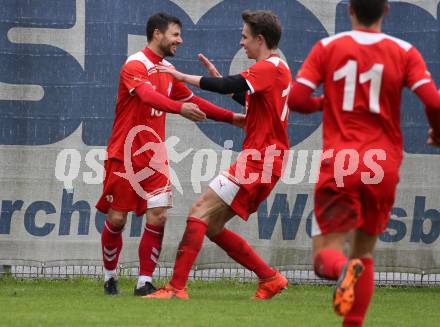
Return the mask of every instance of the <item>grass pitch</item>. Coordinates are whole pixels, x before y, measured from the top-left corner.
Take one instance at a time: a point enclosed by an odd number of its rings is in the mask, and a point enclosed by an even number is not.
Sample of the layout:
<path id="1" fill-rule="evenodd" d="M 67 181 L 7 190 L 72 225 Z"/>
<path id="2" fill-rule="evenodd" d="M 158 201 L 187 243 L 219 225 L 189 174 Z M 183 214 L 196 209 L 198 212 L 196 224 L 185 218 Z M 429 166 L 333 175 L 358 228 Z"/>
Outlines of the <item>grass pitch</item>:
<path id="1" fill-rule="evenodd" d="M 0 278 L 0 326 L 145 326 L 158 327 L 163 326 L 194 327 L 203 326 L 224 327 L 313 326 L 322 327 L 341 326 L 341 319 L 334 315 L 330 306 L 333 288 L 325 286 L 303 286 L 289 285 L 289 289 L 270 301 L 258 302 L 248 300 L 257 287 L 255 283 L 240 283 L 236 281 L 224 280 L 212 282 L 195 281 L 189 284 L 191 301 L 174 300 L 165 301 L 137 298 L 132 295 L 135 280 L 120 279 L 121 296 L 103 296 L 102 281 L 93 279 L 51 280 L 16 280 L 10 277 Z M 364 326 L 410 327 L 419 326 L 440 326 L 440 288 L 377 288 Z"/>

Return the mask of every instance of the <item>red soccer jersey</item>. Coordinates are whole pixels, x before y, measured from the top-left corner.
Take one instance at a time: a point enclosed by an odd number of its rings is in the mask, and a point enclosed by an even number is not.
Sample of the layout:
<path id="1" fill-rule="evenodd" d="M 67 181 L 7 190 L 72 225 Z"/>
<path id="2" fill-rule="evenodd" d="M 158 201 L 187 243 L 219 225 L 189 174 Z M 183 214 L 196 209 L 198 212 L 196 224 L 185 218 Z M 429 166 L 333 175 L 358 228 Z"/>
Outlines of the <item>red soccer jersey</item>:
<path id="1" fill-rule="evenodd" d="M 155 109 L 143 103 L 135 93 L 135 89 L 144 83 L 150 83 L 156 91 L 174 100 L 185 101 L 191 98 L 193 94 L 182 82 L 178 82 L 170 74 L 158 72 L 155 67 L 159 63 L 170 66 L 171 64 L 155 54 L 147 48 L 129 57 L 120 72 L 120 77 L 116 110 L 116 114 L 108 147 L 108 158 L 115 158 L 119 160 L 124 160 L 124 145 L 127 139 L 128 133 L 136 126 L 146 126 L 155 132 L 144 130 L 137 133 L 133 140 L 131 148 L 131 153 L 133 166 L 140 167 L 146 167 L 156 152 L 150 150 L 136 156 L 132 156 L 136 151 L 149 142 L 158 143 L 165 140 L 165 127 L 166 113 Z"/>
<path id="2" fill-rule="evenodd" d="M 248 164 L 259 169 L 263 169 L 263 166 L 270 169 L 273 162 L 273 169 L 272 173 L 276 176 L 281 176 L 283 160 L 285 151 L 289 149 L 289 145 L 287 131 L 287 127 L 289 110 L 287 104 L 287 100 L 291 85 L 291 74 L 288 66 L 278 55 L 272 55 L 268 59 L 257 62 L 248 69 L 239 74 L 245 78 L 250 90 L 247 94 L 246 99 L 246 123 L 245 128 L 246 136 L 243 145 L 243 150 L 257 150 L 260 155 L 248 156 L 247 161 Z M 275 150 L 280 150 L 280 154 L 273 156 L 272 162 L 269 157 Z"/>
<path id="3" fill-rule="evenodd" d="M 395 159 L 400 163 L 402 156 L 402 138 L 400 126 L 400 106 L 402 89 L 406 86 L 413 91 L 420 86 L 431 82 L 431 76 L 422 57 L 416 48 L 404 41 L 385 34 L 354 30 L 325 38 L 316 44 L 304 63 L 296 78 L 297 82 L 301 83 L 315 89 L 323 82 L 324 87 L 323 144 L 324 151 L 331 149 L 339 150 L 344 148 L 357 150 L 361 154 L 370 149 L 382 149 L 386 151 L 388 159 Z"/>

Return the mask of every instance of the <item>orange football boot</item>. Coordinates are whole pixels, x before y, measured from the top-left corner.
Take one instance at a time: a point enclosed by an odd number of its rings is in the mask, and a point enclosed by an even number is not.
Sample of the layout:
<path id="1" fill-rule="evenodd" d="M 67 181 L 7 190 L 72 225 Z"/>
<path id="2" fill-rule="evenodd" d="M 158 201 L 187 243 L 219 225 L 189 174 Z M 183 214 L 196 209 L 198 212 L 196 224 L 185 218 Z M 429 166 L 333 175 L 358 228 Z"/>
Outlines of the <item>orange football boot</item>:
<path id="1" fill-rule="evenodd" d="M 164 287 L 159 289 L 155 292 L 151 294 L 144 296 L 143 297 L 143 298 L 154 299 L 160 299 L 167 300 L 175 298 L 184 300 L 188 300 L 189 296 L 187 292 L 187 288 L 181 289 L 174 288 L 172 285 L 168 284 Z"/>
<path id="2" fill-rule="evenodd" d="M 264 280 L 260 280 L 258 284 L 258 288 L 255 294 L 251 299 L 256 300 L 268 300 L 275 296 L 283 290 L 287 288 L 288 280 L 281 274 L 277 271 L 275 275 L 272 277 Z"/>
<path id="3" fill-rule="evenodd" d="M 351 259 L 345 266 L 337 282 L 333 297 L 333 307 L 336 314 L 341 316 L 345 316 L 351 309 L 355 299 L 354 289 L 357 282 L 362 274 L 364 270 L 364 265 L 360 259 Z"/>

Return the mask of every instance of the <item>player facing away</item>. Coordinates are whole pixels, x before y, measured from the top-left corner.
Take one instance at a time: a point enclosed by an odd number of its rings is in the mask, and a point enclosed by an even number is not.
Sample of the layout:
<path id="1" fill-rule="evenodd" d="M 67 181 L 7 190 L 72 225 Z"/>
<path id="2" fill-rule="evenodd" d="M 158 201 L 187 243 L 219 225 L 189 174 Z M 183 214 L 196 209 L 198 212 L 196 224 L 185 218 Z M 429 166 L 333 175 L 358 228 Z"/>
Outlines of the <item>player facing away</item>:
<path id="1" fill-rule="evenodd" d="M 116 269 L 122 245 L 122 232 L 127 220 L 127 212 L 134 211 L 139 217 L 146 213 L 146 223 L 139 246 L 140 271 L 137 285 L 134 290 L 134 295 L 146 295 L 156 290 L 152 284 L 152 276 L 160 254 L 168 208 L 172 207 L 172 194 L 168 171 L 167 154 L 164 146 L 166 113 L 178 114 L 193 121 L 201 121 L 207 117 L 216 120 L 241 125 L 244 121 L 244 115 L 236 114 L 218 107 L 194 95 L 183 83 L 176 80 L 170 75 L 156 70 L 157 64 L 172 66 L 164 57 L 174 56 L 177 47 L 182 43 L 181 30 L 182 25 L 179 19 L 164 13 L 157 13 L 148 19 L 146 30 L 148 44 L 146 48 L 129 57 L 121 69 L 115 119 L 107 150 L 108 158 L 105 164 L 105 177 L 102 195 L 96 206 L 99 211 L 107 214 L 102 234 L 102 250 L 104 266 L 105 294 L 118 294 Z M 138 180 L 140 173 L 145 177 Z"/>
<path id="2" fill-rule="evenodd" d="M 189 273 L 201 248 L 205 235 L 224 250 L 235 261 L 256 274 L 259 278 L 258 288 L 253 299 L 269 299 L 284 289 L 289 284 L 285 277 L 265 263 L 243 238 L 225 227 L 226 223 L 236 215 L 246 221 L 251 213 L 256 211 L 260 203 L 265 200 L 280 178 L 285 150 L 289 149 L 288 138 L 286 130 L 288 117 L 287 99 L 291 83 L 291 74 L 287 65 L 275 52 L 281 36 L 281 27 L 278 17 L 270 11 L 245 11 L 242 15 L 244 23 L 240 45 L 245 49 L 248 58 L 256 60 L 255 64 L 238 75 L 224 77 L 206 77 L 187 75 L 163 66 L 160 69 L 171 74 L 177 79 L 204 89 L 225 94 L 235 93 L 235 99 L 245 105 L 246 110 L 245 137 L 243 149 L 236 162 L 230 168 L 219 175 L 210 183 L 209 188 L 195 201 L 190 210 L 185 231 L 178 249 L 172 278 L 165 287 L 145 297 L 149 298 L 168 299 L 174 298 L 189 299 L 186 286 Z"/>
<path id="3" fill-rule="evenodd" d="M 387 0 L 350 0 L 349 10 L 353 30 L 322 39 L 314 46 L 297 75 L 289 99 L 289 107 L 303 112 L 316 110 L 316 103 L 310 96 L 322 82 L 324 87 L 323 116 L 323 152 L 319 179 L 315 189 L 315 217 L 312 227 L 313 245 L 313 263 L 316 274 L 324 278 L 337 281 L 333 302 L 335 313 L 344 316 L 343 326 L 362 326 L 374 289 L 373 252 L 377 238 L 387 227 L 399 179 L 399 171 L 403 156 L 402 135 L 400 127 L 400 105 L 402 89 L 407 87 L 417 94 L 426 107 L 427 116 L 432 128 L 429 132 L 428 144 L 440 146 L 440 96 L 419 51 L 409 43 L 380 32 L 383 19 L 390 9 Z M 349 233 L 353 233 L 348 260 L 343 251 L 343 247 Z"/>

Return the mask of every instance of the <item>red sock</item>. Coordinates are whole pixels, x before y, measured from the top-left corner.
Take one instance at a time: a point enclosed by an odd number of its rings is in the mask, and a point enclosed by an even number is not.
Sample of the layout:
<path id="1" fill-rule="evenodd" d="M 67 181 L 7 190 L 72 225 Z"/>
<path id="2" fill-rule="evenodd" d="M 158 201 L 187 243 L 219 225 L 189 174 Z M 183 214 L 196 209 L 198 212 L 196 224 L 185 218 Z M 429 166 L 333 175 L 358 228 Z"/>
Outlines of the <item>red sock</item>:
<path id="1" fill-rule="evenodd" d="M 342 271 L 343 267 L 348 261 L 344 254 L 338 250 L 332 249 L 322 249 L 315 255 L 313 264 L 315 273 L 320 277 L 332 280 L 337 280 Z"/>
<path id="2" fill-rule="evenodd" d="M 372 258 L 363 258 L 361 260 L 364 265 L 365 269 L 363 273 L 357 283 L 355 287 L 355 301 L 352 308 L 350 312 L 345 316 L 343 326 L 346 327 L 361 327 L 364 319 L 367 312 L 370 301 L 374 292 L 374 262 Z"/>
<path id="3" fill-rule="evenodd" d="M 239 235 L 225 228 L 218 234 L 210 239 L 219 246 L 234 260 L 249 270 L 253 271 L 261 279 L 266 279 L 274 276 L 276 272 L 262 260 L 246 241 Z"/>
<path id="4" fill-rule="evenodd" d="M 193 265 L 202 246 L 203 241 L 207 228 L 207 224 L 203 221 L 197 218 L 189 217 L 187 221 L 187 225 L 178 249 L 172 277 L 170 284 L 177 289 L 181 289 L 185 288 L 189 275 L 189 273 Z"/>
<path id="5" fill-rule="evenodd" d="M 108 270 L 112 270 L 116 269 L 123 242 L 122 239 L 122 233 L 123 227 L 117 227 L 113 225 L 106 219 L 102 232 L 101 239 L 104 268 Z"/>
<path id="6" fill-rule="evenodd" d="M 150 224 L 146 224 L 144 230 L 139 246 L 138 251 L 139 258 L 140 262 L 139 276 L 152 276 L 156 266 L 160 254 L 162 242 L 163 237 L 164 227 L 155 226 Z"/>

